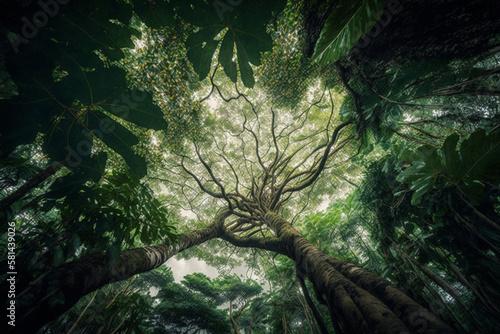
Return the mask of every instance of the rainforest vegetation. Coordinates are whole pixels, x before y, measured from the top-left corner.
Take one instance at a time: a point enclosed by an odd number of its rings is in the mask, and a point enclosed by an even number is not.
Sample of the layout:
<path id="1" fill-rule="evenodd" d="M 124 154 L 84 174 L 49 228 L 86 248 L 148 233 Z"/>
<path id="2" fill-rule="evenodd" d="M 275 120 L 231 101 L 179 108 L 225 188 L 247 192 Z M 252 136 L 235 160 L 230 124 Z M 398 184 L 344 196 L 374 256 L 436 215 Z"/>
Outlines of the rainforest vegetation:
<path id="1" fill-rule="evenodd" d="M 2 300 L 1 333 L 399 333 L 499 333 L 500 323 L 500 1 L 494 0 L 43 0 L 1 0 L 0 18 L 0 283 Z M 176 281 L 172 269 L 163 263 L 172 257 L 201 260 L 218 270 L 218 276 L 196 271 Z"/>

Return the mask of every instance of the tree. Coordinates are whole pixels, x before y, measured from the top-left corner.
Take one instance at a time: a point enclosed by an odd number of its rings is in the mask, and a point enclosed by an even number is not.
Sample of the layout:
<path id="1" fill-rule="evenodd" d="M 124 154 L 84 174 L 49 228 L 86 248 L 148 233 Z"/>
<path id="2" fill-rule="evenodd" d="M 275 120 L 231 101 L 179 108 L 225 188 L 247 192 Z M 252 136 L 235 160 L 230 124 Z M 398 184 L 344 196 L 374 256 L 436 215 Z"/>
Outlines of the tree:
<path id="1" fill-rule="evenodd" d="M 377 45 L 391 45 L 395 55 L 380 57 L 373 47 L 355 49 L 340 59 L 336 71 L 345 88 L 334 89 L 350 96 L 339 96 L 329 89 L 338 79 L 325 84 L 319 80 L 309 87 L 304 99 L 298 99 L 294 110 L 281 109 L 257 91 L 239 87 L 238 72 L 244 86 L 252 87 L 272 71 L 264 71 L 261 77 L 254 77 L 252 65 L 260 65 L 260 53 L 273 48 L 266 26 L 282 8 L 283 2 L 261 2 L 256 7 L 247 2 L 240 7 L 213 8 L 203 0 L 187 6 L 178 1 L 128 4 L 111 1 L 109 7 L 92 2 L 87 5 L 74 5 L 78 14 L 90 10 L 110 34 L 121 36 L 119 44 L 111 37 L 97 53 L 105 61 L 86 59 L 87 53 L 60 31 L 55 38 L 48 29 L 43 39 L 29 43 L 36 49 L 18 58 L 10 57 L 8 67 L 20 89 L 20 98 L 2 104 L 17 111 L 1 129 L 12 141 L 2 141 L 2 157 L 10 157 L 19 146 L 32 143 L 40 128 L 49 127 L 55 135 L 41 141 L 42 151 L 54 165 L 41 167 L 37 175 L 2 200 L 5 221 L 25 214 L 21 199 L 36 200 L 35 189 L 45 181 L 51 180 L 42 193 L 53 195 L 50 208 L 55 208 L 60 233 L 55 240 L 27 242 L 23 253 L 47 254 L 47 245 L 60 243 L 66 246 L 76 239 L 65 226 L 80 226 L 87 222 L 94 229 L 108 221 L 130 223 L 127 229 L 118 223 L 102 234 L 138 246 L 161 238 L 158 234 L 151 238 L 147 221 L 156 221 L 162 210 L 154 210 L 156 217 L 151 218 L 147 210 L 135 216 L 128 210 L 138 204 L 125 195 L 123 201 L 112 201 L 121 185 L 105 180 L 111 174 L 107 154 L 111 155 L 126 175 L 129 168 L 141 177 L 149 172 L 150 179 L 168 184 L 167 196 L 179 207 L 189 208 L 209 224 L 196 229 L 190 226 L 176 238 L 168 227 L 165 232 L 166 241 L 155 245 L 123 250 L 109 247 L 108 254 L 79 254 L 87 245 L 76 247 L 63 258 L 54 251 L 54 263 L 23 278 L 18 304 L 19 331 L 37 329 L 46 322 L 59 316 L 86 294 L 106 284 L 157 268 L 171 256 L 212 239 L 219 238 L 237 247 L 260 249 L 283 255 L 292 261 L 305 296 L 309 280 L 319 301 L 326 305 L 336 332 L 418 332 L 439 333 L 454 332 L 451 328 L 388 281 L 352 263 L 326 254 L 308 241 L 296 228 L 301 214 L 334 194 L 331 179 L 348 169 L 347 164 L 368 154 L 374 143 L 387 144 L 393 135 L 415 141 L 433 137 L 425 129 L 406 124 L 409 133 L 396 126 L 406 115 L 402 106 L 420 111 L 430 106 L 442 107 L 445 100 L 459 96 L 496 96 L 491 78 L 496 72 L 488 62 L 480 63 L 476 57 L 493 46 L 496 29 L 486 31 L 486 23 L 468 32 L 467 53 L 457 52 L 457 36 L 434 31 L 443 24 L 441 20 L 452 16 L 444 4 L 435 5 L 441 15 L 427 31 L 430 45 L 442 51 L 443 62 L 431 60 L 437 50 L 423 52 L 422 46 L 411 42 L 408 47 L 397 34 L 393 40 L 386 30 Z M 186 54 L 199 78 L 209 77 L 208 95 L 199 102 L 214 102 L 218 112 L 204 112 L 202 130 L 182 147 L 176 147 L 156 165 L 152 165 L 131 146 L 139 142 L 137 133 L 146 128 L 160 130 L 166 125 L 149 92 L 136 116 L 116 114 L 106 100 L 129 89 L 124 74 L 110 63 L 123 57 L 122 46 L 130 46 L 130 35 L 134 33 L 128 21 L 138 18 L 151 27 L 178 19 L 196 26 L 185 40 Z M 32 73 L 15 69 L 35 59 L 49 40 L 58 45 L 57 52 L 50 48 L 43 71 Z M 408 19 L 425 17 L 425 1 L 413 1 L 404 19 L 397 20 L 396 11 L 391 29 L 404 25 Z M 84 141 L 91 143 L 84 162 L 72 166 L 65 150 Z M 413 188 L 417 199 L 436 184 L 436 178 L 427 179 L 423 189 L 414 183 L 422 182 L 409 172 L 399 177 Z M 108 118 L 116 131 L 108 137 L 96 138 L 101 121 Z M 136 182 L 132 176 L 123 186 L 150 190 L 153 182 Z M 28 97 L 52 117 L 42 117 L 25 106 Z M 34 118 L 23 135 L 9 130 L 22 128 L 20 118 L 32 114 Z M 352 6 L 354 20 L 367 21 L 366 15 L 355 15 L 373 2 Z M 64 172 L 63 185 L 78 185 L 68 194 L 53 180 Z M 478 23 L 477 18 L 468 16 L 461 31 Z M 467 2 L 463 7 L 475 14 L 478 9 L 477 2 Z M 80 16 L 68 14 L 63 19 L 82 25 Z M 428 162 L 417 154 L 414 171 Z M 98 78 L 120 78 L 109 87 Z M 95 51 L 95 37 L 83 46 Z M 494 21 L 494 10 L 487 13 L 485 22 Z M 212 67 L 212 57 L 218 49 L 218 64 Z M 103 198 L 109 201 L 110 210 L 102 210 Z M 79 56 L 77 66 L 69 60 L 73 53 Z M 38 229 L 37 223 L 24 224 L 25 229 Z M 37 218 L 38 210 L 34 209 L 25 215 Z M 141 219 L 141 225 L 133 225 L 130 218 Z M 79 83 L 74 85 L 60 84 L 65 80 Z M 333 25 L 325 24 L 325 36 Z M 442 116 L 454 115 L 443 108 Z M 160 100 L 165 97 L 161 91 L 155 98 Z M 88 83 L 91 89 L 78 90 Z M 456 144 L 457 140 L 449 139 L 448 145 Z M 357 38 L 349 36 L 351 46 Z M 130 219 L 121 219 L 123 211 Z M 420 72 L 421 66 L 433 64 Z M 101 189 L 109 184 L 113 189 Z"/>
<path id="2" fill-rule="evenodd" d="M 205 296 L 210 306 L 219 306 L 225 303 L 229 303 L 229 318 L 235 334 L 239 334 L 240 332 L 238 324 L 242 313 L 245 309 L 252 298 L 261 293 L 262 287 L 256 282 L 249 279 L 242 281 L 236 274 L 223 277 L 212 280 L 202 273 L 184 276 L 183 284 L 190 289 L 201 293 Z M 236 310 L 232 311 L 235 306 Z"/>
<path id="3" fill-rule="evenodd" d="M 254 247 L 282 254 L 294 260 L 298 277 L 308 279 L 313 283 L 316 294 L 329 307 L 332 318 L 346 329 L 351 328 L 365 331 L 369 325 L 386 332 L 406 330 L 414 324 L 415 318 L 426 322 L 427 329 L 445 332 L 451 330 L 431 313 L 417 304 L 388 282 L 351 263 L 327 256 L 307 241 L 283 216 L 292 218 L 298 213 L 287 208 L 294 202 L 305 207 L 313 197 L 311 189 L 324 170 L 349 157 L 341 151 L 353 143 L 352 120 L 335 124 L 335 107 L 329 103 L 326 108 L 316 107 L 325 101 L 328 93 L 325 89 L 315 92 L 319 99 L 292 118 L 273 109 L 258 112 L 247 96 L 240 93 L 232 104 L 240 104 L 238 115 L 232 114 L 233 122 L 222 122 L 223 112 L 213 116 L 221 119 L 207 120 L 211 124 L 222 125 L 225 130 L 216 137 L 207 132 L 204 142 L 197 142 L 171 160 L 176 164 L 167 166 L 178 170 L 177 182 L 182 185 L 181 190 L 188 196 L 186 189 L 191 189 L 194 198 L 188 201 L 194 206 L 199 200 L 203 206 L 209 200 L 222 205 L 221 212 L 213 223 L 204 229 L 192 232 L 172 246 L 160 245 L 122 252 L 116 265 L 103 257 L 90 256 L 58 268 L 46 275 L 64 277 L 56 289 L 64 293 L 66 301 L 79 298 L 75 290 L 76 286 L 82 286 L 87 291 L 91 291 L 111 279 L 114 273 L 125 277 L 157 267 L 177 252 L 215 237 L 219 237 L 239 247 Z M 45 280 L 40 280 L 40 284 L 32 285 L 29 290 L 48 291 L 43 286 Z M 91 280 L 79 274 L 91 269 L 95 273 Z M 317 126 L 325 121 L 329 124 L 325 129 Z M 201 199 L 200 191 L 209 196 Z"/>

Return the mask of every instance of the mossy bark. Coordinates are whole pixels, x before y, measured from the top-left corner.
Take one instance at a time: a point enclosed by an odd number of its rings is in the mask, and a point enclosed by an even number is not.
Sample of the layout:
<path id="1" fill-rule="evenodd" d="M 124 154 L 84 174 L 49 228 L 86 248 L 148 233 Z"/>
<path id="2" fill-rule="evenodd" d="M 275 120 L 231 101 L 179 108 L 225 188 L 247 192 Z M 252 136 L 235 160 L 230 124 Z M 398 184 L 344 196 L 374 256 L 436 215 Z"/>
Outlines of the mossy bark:
<path id="1" fill-rule="evenodd" d="M 155 269 L 164 263 L 171 257 L 184 250 L 212 239 L 218 237 L 221 231 L 222 223 L 227 214 L 223 213 L 217 217 L 214 223 L 206 228 L 191 232 L 183 236 L 173 245 L 163 244 L 121 251 L 119 258 L 113 262 L 107 254 L 93 254 L 55 268 L 44 274 L 31 283 L 16 296 L 16 327 L 7 326 L 7 321 L 1 322 L 0 333 L 34 333 L 45 324 L 57 318 L 69 309 L 85 295 L 107 284 L 127 279 L 134 275 Z"/>
<path id="2" fill-rule="evenodd" d="M 288 223 L 275 213 L 267 213 L 266 219 L 276 232 L 283 248 L 283 252 L 295 262 L 298 275 L 309 279 L 313 284 L 319 299 L 328 305 L 332 316 L 338 319 L 346 333 L 442 333 L 455 333 L 452 329 L 424 307 L 418 304 L 391 283 L 364 269 L 352 263 L 327 256 L 309 242 Z"/>

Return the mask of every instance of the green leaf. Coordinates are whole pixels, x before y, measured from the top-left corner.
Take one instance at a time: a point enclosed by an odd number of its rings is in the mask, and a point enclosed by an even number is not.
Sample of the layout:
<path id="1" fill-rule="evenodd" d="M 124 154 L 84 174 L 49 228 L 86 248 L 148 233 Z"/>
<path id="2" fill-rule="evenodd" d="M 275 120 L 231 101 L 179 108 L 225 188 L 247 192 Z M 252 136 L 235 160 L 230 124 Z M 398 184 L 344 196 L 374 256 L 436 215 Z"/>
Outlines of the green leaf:
<path id="1" fill-rule="evenodd" d="M 76 165 L 68 164 L 68 166 L 72 171 L 70 174 L 60 178 L 55 181 L 50 188 L 50 192 L 45 195 L 49 198 L 59 198 L 81 189 L 87 181 L 91 181 L 95 183 L 99 182 L 104 173 L 107 159 L 107 155 L 105 152 L 101 152 L 94 156 L 86 156 L 84 155 L 80 156 L 78 160 L 71 160 Z M 76 159 L 74 155 L 72 159 Z"/>
<path id="2" fill-rule="evenodd" d="M 253 76 L 253 72 L 248 56 L 242 48 L 244 47 L 240 44 L 237 45 L 238 55 L 238 62 L 240 70 L 241 76 L 242 81 L 246 87 L 251 88 L 255 85 L 255 80 Z"/>
<path id="3" fill-rule="evenodd" d="M 467 179 L 464 179 L 460 186 L 459 186 L 462 191 L 470 198 L 473 205 L 478 205 L 483 200 L 484 194 L 483 194 L 485 186 L 483 183 L 477 180 L 470 180 L 469 178 L 465 178 Z"/>
<path id="4" fill-rule="evenodd" d="M 443 161 L 443 166 L 445 170 L 451 178 L 452 181 L 458 181 L 460 174 L 460 169 L 461 163 L 460 158 L 457 151 L 457 144 L 460 137 L 456 134 L 452 134 L 446 139 L 441 149 L 441 153 Z"/>
<path id="5" fill-rule="evenodd" d="M 323 63 L 330 63 L 336 61 L 349 52 L 356 42 L 374 26 L 380 17 L 386 4 L 386 0 L 341 0 L 327 19 L 315 47 L 313 58 Z"/>
<path id="6" fill-rule="evenodd" d="M 147 1 L 134 1 L 134 10 L 142 21 L 150 28 L 158 29 L 165 26 L 173 26 L 175 21 L 174 19 L 174 15 L 172 11 L 172 6 L 163 0 L 157 0 L 153 2 Z"/>
<path id="7" fill-rule="evenodd" d="M 236 83 L 237 79 L 237 69 L 236 62 L 233 61 L 234 47 L 234 34 L 227 33 L 224 38 L 221 45 L 219 53 L 219 62 L 223 67 L 224 71 L 229 78 L 232 82 Z"/>
<path id="8" fill-rule="evenodd" d="M 131 147 L 139 142 L 136 136 L 119 123 L 108 117 L 100 111 L 95 110 L 88 113 L 88 126 L 95 135 L 101 137 L 100 139 L 110 148 L 123 157 L 129 167 L 140 177 L 141 177 L 147 174 L 147 166 L 145 158 L 138 156 Z"/>
<path id="9" fill-rule="evenodd" d="M 199 76 L 200 80 L 204 79 L 210 71 L 212 57 L 219 42 L 213 40 L 223 29 L 227 28 L 219 54 L 219 62 L 223 67 L 226 74 L 233 82 L 237 81 L 236 65 L 233 60 L 234 43 L 236 44 L 238 64 L 243 84 L 247 87 L 253 87 L 255 82 L 252 69 L 250 63 L 256 66 L 261 65 L 261 53 L 272 49 L 272 40 L 267 31 L 267 25 L 272 16 L 284 8 L 286 1 L 280 0 L 263 0 L 258 2 L 246 1 L 234 6 L 229 3 L 224 3 L 217 1 L 206 3 L 202 1 L 188 2 L 176 1 L 172 3 L 178 7 L 178 12 L 180 16 L 196 26 L 202 27 L 199 31 L 188 37 L 186 44 L 188 58 L 192 63 L 195 71 Z"/>
<path id="10" fill-rule="evenodd" d="M 180 0 L 170 0 L 172 5 L 177 8 L 176 13 L 183 19 L 195 26 L 202 27 L 210 26 L 214 22 L 220 23 L 219 17 L 212 2 L 208 2 L 201 0 L 194 0 L 190 1 Z"/>
<path id="11" fill-rule="evenodd" d="M 500 133 L 493 133 L 488 135 L 482 130 L 478 130 L 470 135 L 470 137 L 462 142 L 460 149 L 460 153 L 463 163 L 460 178 L 464 178 L 469 177 L 475 179 L 480 179 L 489 180 L 497 183 L 500 179 L 498 171 L 500 167 Z"/>
<path id="12" fill-rule="evenodd" d="M 430 145 L 424 145 L 419 147 L 418 147 L 415 152 L 417 158 L 423 161 L 432 169 L 437 172 L 439 172 L 443 170 L 443 166 L 442 165 L 440 156 L 439 156 L 436 148 Z"/>
<path id="13" fill-rule="evenodd" d="M 437 177 L 438 176 L 434 174 L 432 175 L 428 175 L 419 179 L 413 183 L 411 187 L 410 188 L 411 190 L 415 190 L 412 196 L 411 203 L 411 204 L 416 206 L 420 203 L 421 199 L 429 190 L 433 188 Z"/>
<path id="14" fill-rule="evenodd" d="M 429 166 L 425 162 L 421 161 L 416 161 L 413 165 L 400 174 L 395 178 L 400 182 L 407 183 L 414 192 L 411 201 L 412 205 L 417 205 L 420 203 L 421 199 L 429 190 L 433 188 L 437 179 L 437 173 Z"/>
<path id="15" fill-rule="evenodd" d="M 48 110 L 50 111 L 53 105 L 49 102 L 45 102 L 35 107 L 26 105 L 16 101 L 0 101 L 0 159 L 6 158 L 9 154 L 13 152 L 17 146 L 31 143 L 35 140 L 37 133 L 49 127 L 50 122 L 44 114 Z M 36 109 L 36 112 L 32 109 Z"/>
<path id="16" fill-rule="evenodd" d="M 70 2 L 68 9 L 61 12 L 50 22 L 51 28 L 50 32 L 52 38 L 64 44 L 70 54 L 79 54 L 78 61 L 84 61 L 90 54 L 83 54 L 77 51 L 83 49 L 92 51 L 98 48 L 111 60 L 116 60 L 123 57 L 122 48 L 133 48 L 134 45 L 131 39 L 132 34 L 139 36 L 139 32 L 127 26 L 132 16 L 132 7 L 120 1 L 112 0 L 103 2 L 98 0 L 90 0 L 88 1 L 74 1 Z M 120 21 L 123 25 L 110 20 L 112 19 Z"/>
<path id="17" fill-rule="evenodd" d="M 160 107 L 154 104 L 151 93 L 137 90 L 133 90 L 124 93 L 117 97 L 108 104 L 100 104 L 104 109 L 114 115 L 124 120 L 149 129 L 162 130 L 168 127 L 168 123 L 163 119 L 164 114 Z"/>
<path id="18" fill-rule="evenodd" d="M 213 39 L 224 27 L 212 27 L 204 29 L 190 36 L 189 37 L 186 42 L 186 46 L 188 49 L 187 56 L 193 65 L 194 70 L 198 74 L 200 81 L 206 78 L 209 72 L 210 72 L 212 59 L 219 42 Z"/>

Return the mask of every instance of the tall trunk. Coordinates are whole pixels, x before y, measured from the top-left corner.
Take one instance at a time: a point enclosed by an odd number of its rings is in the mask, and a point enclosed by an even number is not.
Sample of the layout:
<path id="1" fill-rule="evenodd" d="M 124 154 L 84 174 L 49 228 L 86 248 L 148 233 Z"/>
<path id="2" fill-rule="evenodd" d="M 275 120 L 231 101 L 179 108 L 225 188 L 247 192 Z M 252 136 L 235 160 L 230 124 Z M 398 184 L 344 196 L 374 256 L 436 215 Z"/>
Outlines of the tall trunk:
<path id="1" fill-rule="evenodd" d="M 71 334 L 75 329 L 77 325 L 87 310 L 93 302 L 98 292 L 97 290 L 89 302 L 83 310 L 79 315 L 77 319 L 70 328 L 67 332 L 66 334 Z"/>
<path id="2" fill-rule="evenodd" d="M 317 323 L 319 329 L 322 334 L 327 334 L 328 332 L 326 325 L 321 315 L 317 309 L 311 297 L 310 296 L 309 291 L 307 287 L 303 278 L 298 276 L 298 280 L 302 289 L 305 299 L 309 306 Z"/>
<path id="3" fill-rule="evenodd" d="M 93 254 L 53 269 L 39 277 L 34 281 L 16 297 L 16 327 L 10 327 L 5 320 L 1 323 L 0 333 L 34 333 L 45 324 L 57 318 L 70 308 L 81 298 L 87 294 L 109 283 L 124 280 L 134 275 L 155 269 L 164 263 L 171 257 L 184 250 L 219 236 L 223 220 L 227 217 L 227 213 L 223 211 L 217 218 L 213 224 L 203 229 L 191 232 L 183 236 L 173 245 L 161 244 L 122 251 L 117 261 L 111 262 L 109 256 L 105 254 Z"/>
<path id="4" fill-rule="evenodd" d="M 10 195 L 0 201 L 0 210 L 5 210 L 11 205 L 16 202 L 33 189 L 38 186 L 43 182 L 60 170 L 63 166 L 67 164 L 67 160 L 66 160 L 52 164 L 34 176 Z"/>
<path id="5" fill-rule="evenodd" d="M 451 296 L 458 302 L 463 305 L 459 294 L 454 288 L 445 281 L 438 275 L 422 264 L 414 258 L 409 255 L 394 242 L 393 241 L 392 247 L 398 251 L 402 256 L 412 263 L 418 268 L 430 279 L 439 286 Z"/>
<path id="6" fill-rule="evenodd" d="M 294 261 L 299 275 L 308 278 L 313 284 L 320 300 L 326 303 L 341 323 L 345 332 L 350 333 L 399 333 L 455 333 L 452 329 L 429 311 L 415 302 L 394 285 L 370 272 L 349 262 L 337 259 L 326 255 L 311 244 L 287 222 L 278 215 L 273 213 L 268 213 L 265 218 L 268 223 L 275 229 L 277 236 L 281 241 L 284 253 Z"/>
<path id="7" fill-rule="evenodd" d="M 250 309 L 250 323 L 247 330 L 246 334 L 250 334 L 252 333 L 253 321 L 253 316 L 252 309 Z"/>
<path id="8" fill-rule="evenodd" d="M 230 301 L 229 308 L 229 313 L 230 321 L 233 327 L 234 333 L 235 334 L 240 334 L 240 333 L 237 322 L 234 318 L 233 315 L 232 301 Z"/>
<path id="9" fill-rule="evenodd" d="M 350 64 L 368 63 L 380 65 L 384 67 L 403 63 L 410 59 L 465 59 L 485 54 L 498 48 L 498 40 L 494 40 L 500 31 L 500 3 L 495 0 L 448 0 L 444 1 L 426 0 L 390 0 L 387 6 L 386 11 L 372 31 L 365 35 L 342 61 L 344 65 Z"/>

